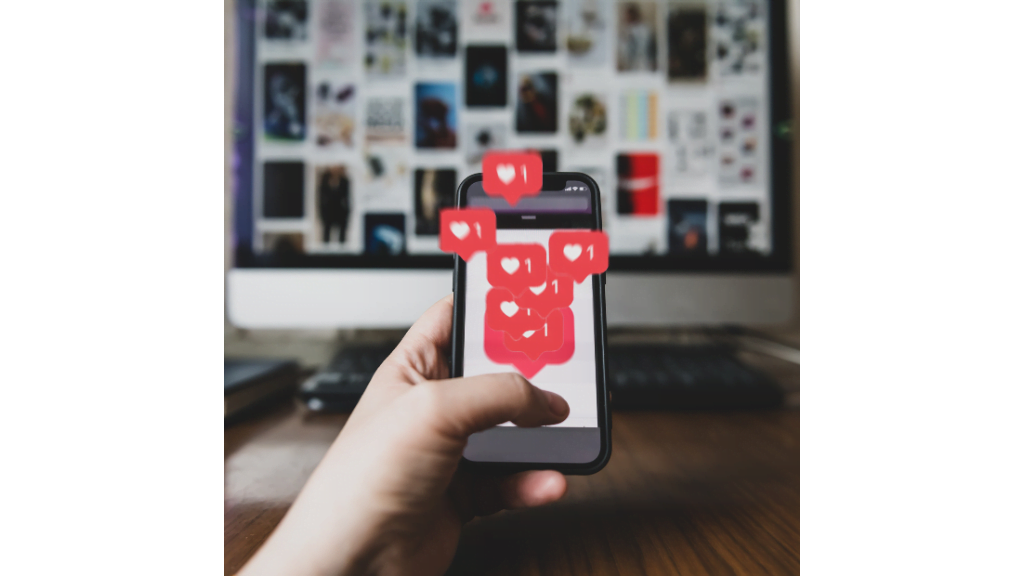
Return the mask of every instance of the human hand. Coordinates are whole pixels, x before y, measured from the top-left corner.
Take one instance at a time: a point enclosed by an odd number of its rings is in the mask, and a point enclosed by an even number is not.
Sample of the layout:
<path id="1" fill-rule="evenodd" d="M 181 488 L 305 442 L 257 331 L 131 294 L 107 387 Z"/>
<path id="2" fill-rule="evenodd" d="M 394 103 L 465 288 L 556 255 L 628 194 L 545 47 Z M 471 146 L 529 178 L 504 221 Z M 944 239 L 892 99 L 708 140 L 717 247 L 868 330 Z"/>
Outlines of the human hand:
<path id="1" fill-rule="evenodd" d="M 538 506 L 560 499 L 567 489 L 564 475 L 554 471 L 528 471 L 506 477 L 479 477 L 457 468 L 469 435 L 509 421 L 521 426 L 537 426 L 561 422 L 569 415 L 569 405 L 559 395 L 534 387 L 518 374 L 500 374 L 450 379 L 446 360 L 451 338 L 452 296 L 448 296 L 426 311 L 375 374 L 355 410 L 275 532 L 243 570 L 241 574 L 442 574 L 454 556 L 462 525 L 474 517 L 508 509 Z"/>

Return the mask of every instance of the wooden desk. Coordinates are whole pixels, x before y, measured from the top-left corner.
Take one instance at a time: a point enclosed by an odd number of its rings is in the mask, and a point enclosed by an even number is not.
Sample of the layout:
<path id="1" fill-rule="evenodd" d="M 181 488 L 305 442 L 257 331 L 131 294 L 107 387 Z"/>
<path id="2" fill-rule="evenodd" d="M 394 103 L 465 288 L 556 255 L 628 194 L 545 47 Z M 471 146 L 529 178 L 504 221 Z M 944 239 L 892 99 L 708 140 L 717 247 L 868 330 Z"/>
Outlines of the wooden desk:
<path id="1" fill-rule="evenodd" d="M 568 494 L 562 501 L 544 508 L 502 513 L 467 524 L 450 574 L 796 574 L 799 570 L 799 410 L 789 408 L 764 412 L 616 412 L 613 416 L 613 456 L 604 471 L 590 477 L 570 477 Z M 345 422 L 347 415 L 315 415 L 296 405 L 283 405 L 258 417 L 225 429 L 225 573 L 237 572 L 273 530 Z M 791 393 L 795 391 L 798 367 L 776 363 L 771 371 Z"/>

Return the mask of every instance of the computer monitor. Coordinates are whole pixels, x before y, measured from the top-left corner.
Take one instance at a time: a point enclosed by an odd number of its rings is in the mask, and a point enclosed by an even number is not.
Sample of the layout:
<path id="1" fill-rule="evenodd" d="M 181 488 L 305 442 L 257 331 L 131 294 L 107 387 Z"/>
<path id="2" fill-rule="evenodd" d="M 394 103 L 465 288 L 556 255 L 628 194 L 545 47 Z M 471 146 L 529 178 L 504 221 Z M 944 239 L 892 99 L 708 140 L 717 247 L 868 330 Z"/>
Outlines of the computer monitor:
<path id="1" fill-rule="evenodd" d="M 452 289 L 453 257 L 438 250 L 438 210 L 451 205 L 460 179 L 481 170 L 481 156 L 490 149 L 539 150 L 547 171 L 584 171 L 599 183 L 611 254 L 607 283 L 608 323 L 632 326 L 783 322 L 790 316 L 792 298 L 790 221 L 791 159 L 784 3 L 774 1 L 450 0 L 238 0 L 236 27 L 233 189 L 233 266 L 227 276 L 227 311 L 232 324 L 248 328 L 404 327 Z"/>

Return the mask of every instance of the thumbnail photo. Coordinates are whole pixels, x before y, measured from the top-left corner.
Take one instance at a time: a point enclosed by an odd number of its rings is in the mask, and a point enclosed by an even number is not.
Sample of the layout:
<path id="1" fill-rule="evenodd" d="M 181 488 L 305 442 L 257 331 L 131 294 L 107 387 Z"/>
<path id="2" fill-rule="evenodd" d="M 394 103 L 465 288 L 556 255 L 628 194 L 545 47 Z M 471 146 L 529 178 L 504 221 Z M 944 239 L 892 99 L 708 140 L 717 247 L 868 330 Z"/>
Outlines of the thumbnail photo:
<path id="1" fill-rule="evenodd" d="M 708 113 L 703 110 L 698 110 L 681 108 L 670 110 L 667 115 L 668 127 L 668 138 L 673 150 L 673 157 L 669 167 L 676 175 L 692 177 L 702 176 L 707 173 L 710 163 L 714 161 L 715 148 L 710 132 Z"/>
<path id="2" fill-rule="evenodd" d="M 400 255 L 405 252 L 405 215 L 401 213 L 366 213 L 364 217 L 364 252 L 369 255 L 378 255 L 389 256 Z"/>
<path id="3" fill-rule="evenodd" d="M 263 208 L 262 212 L 264 218 L 304 218 L 305 166 L 303 162 L 265 162 L 263 166 Z"/>
<path id="4" fill-rule="evenodd" d="M 264 30 L 266 39 L 278 41 L 305 41 L 308 36 L 308 5 L 307 0 L 269 0 L 266 5 Z"/>
<path id="5" fill-rule="evenodd" d="M 717 6 L 713 17 L 712 38 L 714 54 L 718 74 L 723 77 L 755 75 L 764 69 L 764 20 L 759 3 L 724 3 Z"/>
<path id="6" fill-rule="evenodd" d="M 356 53 L 356 43 L 359 36 L 357 27 L 355 3 L 348 0 L 319 0 L 318 5 L 316 44 L 316 60 L 318 64 L 338 66 L 346 66 L 352 64 Z"/>
<path id="7" fill-rule="evenodd" d="M 298 141 L 304 140 L 306 133 L 306 66 L 302 64 L 269 64 L 264 67 L 264 133 L 266 138 L 273 140 Z"/>
<path id="8" fill-rule="evenodd" d="M 557 149 L 542 149 L 538 150 L 533 150 L 541 156 L 542 164 L 542 171 L 546 173 L 549 172 L 558 172 L 559 166 L 559 153 Z"/>
<path id="9" fill-rule="evenodd" d="M 324 80 L 318 83 L 315 90 L 315 97 L 313 119 L 316 145 L 323 147 L 340 146 L 351 149 L 354 145 L 354 134 L 357 120 L 356 97 L 356 85 L 348 83 L 341 83 Z"/>
<path id="10" fill-rule="evenodd" d="M 458 3 L 462 6 L 463 21 L 468 28 L 467 32 L 471 32 L 480 37 L 488 37 L 509 29 L 509 19 L 511 0 L 462 0 Z"/>
<path id="11" fill-rule="evenodd" d="M 423 57 L 455 58 L 458 35 L 458 15 L 457 2 L 453 0 L 418 0 L 417 5 L 415 46 L 416 54 Z"/>
<path id="12" fill-rule="evenodd" d="M 758 204 L 753 202 L 721 202 L 718 207 L 718 222 L 719 252 L 723 255 L 740 255 L 767 251 L 768 247 L 766 226 L 760 223 L 760 208 Z"/>
<path id="13" fill-rule="evenodd" d="M 375 206 L 386 205 L 390 206 L 396 204 L 390 201 L 401 196 L 400 206 L 407 203 L 409 169 L 405 151 L 401 149 L 380 148 L 368 150 L 364 156 L 365 164 L 363 172 L 364 184 L 360 190 L 361 198 L 365 205 Z"/>
<path id="14" fill-rule="evenodd" d="M 519 76 L 518 91 L 518 97 L 516 105 L 516 131 L 522 133 L 556 133 L 558 121 L 558 75 L 553 72 L 524 73 Z"/>
<path id="15" fill-rule="evenodd" d="M 674 255 L 707 256 L 707 215 L 708 203 L 704 200 L 669 200 L 667 204 L 668 218 L 668 253 Z"/>
<path id="16" fill-rule="evenodd" d="M 668 78 L 670 82 L 704 82 L 707 77 L 707 13 L 705 7 L 688 4 L 670 3 L 668 9 L 668 32 L 667 36 L 668 52 Z"/>
<path id="17" fill-rule="evenodd" d="M 579 145 L 596 146 L 603 145 L 606 141 L 608 121 L 608 113 L 607 98 L 605 94 L 590 92 L 578 93 L 570 99 L 571 105 L 568 118 L 568 130 L 574 142 Z"/>
<path id="18" fill-rule="evenodd" d="M 724 186 L 744 184 L 753 184 L 759 181 L 758 167 L 760 153 L 757 135 L 758 127 L 757 100 L 750 98 L 724 99 L 719 102 L 719 136 L 718 140 L 719 156 L 719 182 Z"/>
<path id="19" fill-rule="evenodd" d="M 342 244 L 348 242 L 347 234 L 351 208 L 351 183 L 347 168 L 343 165 L 333 165 L 329 166 L 317 167 L 315 171 L 316 191 L 317 217 L 320 228 L 320 237 L 323 244 L 327 245 L 336 242 Z"/>
<path id="20" fill-rule="evenodd" d="M 505 125 L 496 123 L 476 124 L 467 125 L 465 147 L 466 145 L 466 162 L 471 165 L 481 164 L 484 153 L 493 150 L 501 150 L 507 148 L 507 130 Z"/>
<path id="21" fill-rule="evenodd" d="M 620 108 L 620 130 L 622 139 L 632 141 L 655 141 L 658 136 L 658 93 L 654 91 L 627 91 L 622 94 Z"/>
<path id="22" fill-rule="evenodd" d="M 408 29 L 407 20 L 407 10 L 405 1 L 371 0 L 365 3 L 365 67 L 368 77 L 393 77 L 405 75 L 405 55 Z"/>
<path id="23" fill-rule="evenodd" d="M 617 214 L 625 216 L 653 216 L 659 214 L 660 196 L 659 173 L 659 156 L 654 153 L 625 153 L 617 155 L 616 162 L 617 183 L 616 188 Z"/>
<path id="24" fill-rule="evenodd" d="M 454 169 L 417 169 L 414 174 L 415 212 L 415 234 L 421 236 L 437 236 L 439 232 L 439 210 L 446 208 L 450 208 L 455 205 L 456 173 Z"/>
<path id="25" fill-rule="evenodd" d="M 516 48 L 519 53 L 534 53 L 555 52 L 557 48 L 557 2 L 548 0 L 539 1 L 529 0 L 518 0 L 516 4 Z"/>
<path id="26" fill-rule="evenodd" d="M 652 1 L 639 1 L 637 2 L 621 2 L 617 4 L 618 28 L 617 67 L 620 72 L 639 71 L 657 71 L 657 37 L 659 28 L 656 16 L 656 3 Z"/>
<path id="27" fill-rule="evenodd" d="M 609 24 L 607 20 L 607 10 L 608 0 L 570 0 L 562 3 L 567 25 L 566 36 L 566 47 L 569 57 L 570 65 L 578 65 L 599 66 L 605 64 L 608 50 L 609 36 Z"/>
<path id="28" fill-rule="evenodd" d="M 305 242 L 304 235 L 300 232 L 291 232 L 283 233 L 277 232 L 275 233 L 264 233 L 262 236 L 262 251 L 278 257 L 286 258 L 302 255 L 305 251 Z"/>
<path id="29" fill-rule="evenodd" d="M 369 97 L 366 102 L 365 116 L 366 120 L 366 132 L 365 137 L 368 144 L 404 144 L 407 138 L 407 134 L 404 117 L 405 100 L 400 97 Z"/>
<path id="30" fill-rule="evenodd" d="M 454 83 L 417 83 L 415 87 L 416 127 L 416 147 L 421 148 L 455 148 L 457 143 L 456 90 Z"/>
<path id="31" fill-rule="evenodd" d="M 465 103 L 467 107 L 506 107 L 508 99 L 508 56 L 506 46 L 481 46 L 471 45 L 466 47 L 465 58 Z"/>

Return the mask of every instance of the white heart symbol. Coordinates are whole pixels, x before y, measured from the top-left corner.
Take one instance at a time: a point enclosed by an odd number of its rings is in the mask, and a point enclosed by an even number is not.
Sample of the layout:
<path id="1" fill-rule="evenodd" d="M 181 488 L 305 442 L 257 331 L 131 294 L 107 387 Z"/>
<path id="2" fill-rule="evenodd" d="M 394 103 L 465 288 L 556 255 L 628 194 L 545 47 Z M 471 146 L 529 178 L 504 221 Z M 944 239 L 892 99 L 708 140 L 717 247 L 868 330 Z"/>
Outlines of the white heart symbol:
<path id="1" fill-rule="evenodd" d="M 509 317 L 513 316 L 518 312 L 519 308 L 517 304 L 513 301 L 508 301 L 500 303 L 500 308 L 505 315 Z"/>
<path id="2" fill-rule="evenodd" d="M 566 258 L 571 262 L 575 261 L 582 253 L 582 246 L 578 244 L 568 244 L 564 246 L 563 252 Z"/>
<path id="3" fill-rule="evenodd" d="M 452 222 L 450 225 L 450 229 L 453 234 L 460 240 L 464 240 L 470 231 L 470 226 L 465 222 L 458 221 L 460 222 Z"/>
<path id="4" fill-rule="evenodd" d="M 501 263 L 502 268 L 510 275 L 515 273 L 519 269 L 520 265 L 518 258 L 502 258 Z"/>
<path id="5" fill-rule="evenodd" d="M 498 177 L 503 183 L 507 185 L 515 178 L 516 174 L 515 167 L 510 164 L 501 164 L 496 166 L 496 172 Z"/>
<path id="6" fill-rule="evenodd" d="M 530 338 L 535 332 L 535 330 L 530 330 L 525 332 L 524 332 L 522 336 L 525 338 Z"/>
<path id="7" fill-rule="evenodd" d="M 538 295 L 545 291 L 546 287 L 546 282 L 541 285 L 536 287 L 529 287 L 530 291 L 534 293 L 536 295 Z"/>

